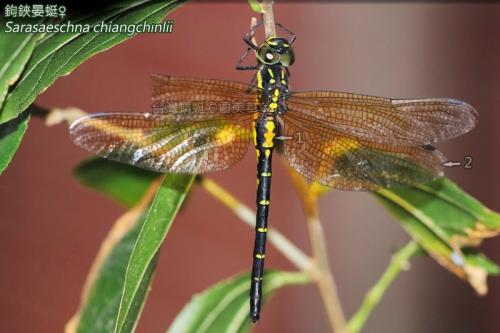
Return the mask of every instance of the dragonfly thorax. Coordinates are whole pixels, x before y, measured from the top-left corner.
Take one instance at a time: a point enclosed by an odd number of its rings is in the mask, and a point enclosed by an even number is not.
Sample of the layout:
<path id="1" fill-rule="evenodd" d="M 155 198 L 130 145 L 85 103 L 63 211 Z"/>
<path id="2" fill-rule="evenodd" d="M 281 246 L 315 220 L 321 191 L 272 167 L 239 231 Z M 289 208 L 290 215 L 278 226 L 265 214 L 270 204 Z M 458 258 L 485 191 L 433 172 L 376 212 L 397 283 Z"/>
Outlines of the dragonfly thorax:
<path id="1" fill-rule="evenodd" d="M 288 86 L 288 79 L 289 75 L 287 67 L 280 65 L 282 64 L 267 65 L 263 64 L 259 66 L 256 75 L 258 88 L 260 88 L 259 101 L 259 109 L 261 112 L 282 114 L 286 111 L 287 107 L 286 105 L 289 93 Z"/>

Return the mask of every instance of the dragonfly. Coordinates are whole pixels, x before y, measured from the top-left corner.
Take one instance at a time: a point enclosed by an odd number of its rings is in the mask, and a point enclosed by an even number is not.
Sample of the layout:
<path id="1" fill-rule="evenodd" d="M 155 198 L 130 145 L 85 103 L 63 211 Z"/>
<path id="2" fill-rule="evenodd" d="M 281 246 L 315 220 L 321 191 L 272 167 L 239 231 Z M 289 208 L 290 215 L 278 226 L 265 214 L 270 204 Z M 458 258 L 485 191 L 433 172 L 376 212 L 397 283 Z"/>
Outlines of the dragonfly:
<path id="1" fill-rule="evenodd" d="M 147 113 L 96 113 L 76 120 L 70 127 L 70 136 L 76 144 L 101 157 L 161 173 L 202 174 L 224 170 L 234 165 L 244 157 L 249 147 L 254 146 L 257 158 L 257 183 L 255 237 L 250 288 L 250 318 L 253 323 L 259 320 L 261 306 L 272 173 L 272 159 L 274 150 L 280 152 L 291 167 L 307 179 L 340 190 L 373 190 L 415 185 L 428 182 L 442 175 L 443 164 L 446 160 L 442 153 L 434 147 L 434 143 L 459 136 L 471 130 L 477 124 L 478 114 L 473 107 L 463 101 L 447 98 L 395 99 L 342 92 L 326 91 L 290 92 L 290 68 L 295 58 L 292 46 L 296 38 L 295 34 L 277 23 L 290 36 L 266 38 L 259 46 L 254 42 L 255 30 L 259 23 L 243 36 L 248 48 L 236 65 L 237 70 L 254 70 L 254 77 L 250 84 L 223 80 L 159 75 L 152 75 L 152 111 Z M 256 54 L 256 65 L 248 66 L 241 65 L 251 49 Z"/>

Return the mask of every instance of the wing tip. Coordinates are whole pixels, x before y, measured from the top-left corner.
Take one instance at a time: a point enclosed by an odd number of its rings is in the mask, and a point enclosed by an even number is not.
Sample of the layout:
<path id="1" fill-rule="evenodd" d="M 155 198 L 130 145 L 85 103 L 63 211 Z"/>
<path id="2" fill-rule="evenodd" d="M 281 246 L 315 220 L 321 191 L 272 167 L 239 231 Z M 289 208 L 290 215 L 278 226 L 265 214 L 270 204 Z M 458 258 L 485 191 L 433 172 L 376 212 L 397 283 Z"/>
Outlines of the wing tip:
<path id="1" fill-rule="evenodd" d="M 452 103 L 456 105 L 458 109 L 461 113 L 460 118 L 464 123 L 463 132 L 460 134 L 465 134 L 474 128 L 478 124 L 479 118 L 479 112 L 471 105 L 464 101 L 456 99 L 447 99 L 448 103 Z"/>
<path id="2" fill-rule="evenodd" d="M 425 98 L 421 99 L 395 99 L 391 100 L 392 105 L 398 109 L 404 108 L 407 106 L 412 106 L 414 107 L 420 103 L 422 103 L 422 107 L 424 107 L 430 103 L 436 105 L 442 104 L 443 111 L 448 109 L 450 125 L 455 128 L 455 132 L 452 134 L 448 134 L 445 138 L 441 138 L 435 142 L 456 137 L 466 133 L 473 129 L 477 124 L 479 120 L 479 112 L 471 105 L 462 100 L 451 98 Z M 458 132 L 457 129 L 457 125 L 461 126 Z"/>
<path id="3" fill-rule="evenodd" d="M 465 111 L 466 110 L 470 115 L 472 119 L 474 126 L 478 123 L 479 117 L 479 113 L 476 108 L 475 108 L 471 105 L 463 101 L 458 100 L 460 101 L 462 108 L 463 106 Z"/>
<path id="4" fill-rule="evenodd" d="M 73 137 L 73 136 L 77 130 L 78 126 L 81 125 L 82 122 L 90 118 L 91 118 L 92 115 L 89 114 L 78 118 L 72 122 L 69 126 L 68 130 L 71 136 Z"/>

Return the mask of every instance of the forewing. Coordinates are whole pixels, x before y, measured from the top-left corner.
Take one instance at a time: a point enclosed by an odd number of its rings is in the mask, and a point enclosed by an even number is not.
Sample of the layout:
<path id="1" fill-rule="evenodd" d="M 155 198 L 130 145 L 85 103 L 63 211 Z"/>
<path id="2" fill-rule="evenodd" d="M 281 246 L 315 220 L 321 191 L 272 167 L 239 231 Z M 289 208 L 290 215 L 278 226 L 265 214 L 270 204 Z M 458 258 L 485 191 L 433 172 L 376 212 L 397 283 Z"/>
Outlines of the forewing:
<path id="1" fill-rule="evenodd" d="M 87 116 L 79 119 L 70 126 L 70 135 L 74 142 L 85 149 L 101 157 L 129 164 L 149 170 L 168 173 L 180 173 L 199 174 L 226 169 L 239 161 L 243 157 L 252 138 L 252 115 L 248 114 L 223 116 L 219 115 L 209 116 L 200 114 L 192 115 L 166 115 L 135 113 L 103 113 Z"/>
<path id="2" fill-rule="evenodd" d="M 334 92 L 300 92 L 291 94 L 288 101 L 288 111 L 308 120 L 317 122 L 342 134 L 354 136 L 360 139 L 372 142 L 411 145 L 424 145 L 451 138 L 466 133 L 476 125 L 478 115 L 476 110 L 466 103 L 459 100 L 444 98 L 410 99 L 393 99 L 348 93 Z"/>
<path id="3" fill-rule="evenodd" d="M 440 152 L 434 149 L 427 149 L 421 146 L 407 146 L 390 143 L 371 142 L 352 135 L 348 135 L 304 118 L 299 114 L 288 112 L 284 117 L 284 137 L 288 139 L 284 141 L 284 154 L 289 164 L 306 178 L 337 189 L 346 190 L 373 190 L 383 187 L 398 187 L 425 183 L 442 174 L 442 164 L 445 158 Z"/>
<path id="4" fill-rule="evenodd" d="M 242 83 L 222 80 L 167 76 L 155 74 L 152 77 L 152 87 L 153 113 L 174 114 L 186 113 L 207 114 L 237 114 L 252 113 L 257 111 L 258 102 L 257 95 L 259 90 L 255 87 L 246 85 Z"/>

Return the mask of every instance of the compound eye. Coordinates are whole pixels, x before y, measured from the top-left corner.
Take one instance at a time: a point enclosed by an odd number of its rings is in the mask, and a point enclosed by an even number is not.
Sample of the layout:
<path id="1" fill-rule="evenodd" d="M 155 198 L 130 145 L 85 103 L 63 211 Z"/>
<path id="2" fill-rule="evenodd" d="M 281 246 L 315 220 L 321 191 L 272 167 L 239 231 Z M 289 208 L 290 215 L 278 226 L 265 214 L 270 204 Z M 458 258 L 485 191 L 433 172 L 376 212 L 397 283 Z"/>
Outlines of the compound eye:
<path id="1" fill-rule="evenodd" d="M 263 63 L 268 65 L 272 65 L 278 63 L 280 59 L 279 55 L 273 50 L 269 47 L 263 46 L 258 50 L 257 55 L 258 59 Z"/>
<path id="2" fill-rule="evenodd" d="M 286 53 L 282 55 L 281 54 L 280 60 L 281 64 L 287 67 L 291 66 L 294 62 L 294 53 L 292 49 L 288 49 Z"/>

